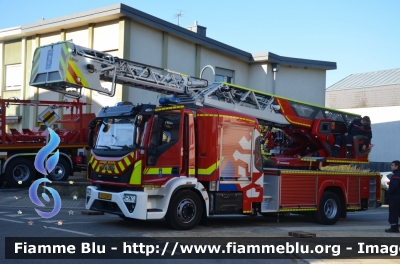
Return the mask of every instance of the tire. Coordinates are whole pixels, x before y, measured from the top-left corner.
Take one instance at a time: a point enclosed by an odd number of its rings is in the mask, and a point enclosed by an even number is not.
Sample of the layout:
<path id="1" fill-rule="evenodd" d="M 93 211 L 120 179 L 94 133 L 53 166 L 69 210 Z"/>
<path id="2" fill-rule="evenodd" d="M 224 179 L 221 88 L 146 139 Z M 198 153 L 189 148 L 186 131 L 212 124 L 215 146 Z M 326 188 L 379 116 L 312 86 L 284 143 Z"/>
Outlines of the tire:
<path id="1" fill-rule="evenodd" d="M 203 206 L 201 201 L 198 195 L 192 191 L 188 190 L 183 190 L 174 195 L 171 200 L 165 218 L 168 224 L 172 229 L 183 230 L 188 230 L 193 228 L 200 222 L 203 212 Z"/>
<path id="2" fill-rule="evenodd" d="M 13 187 L 26 187 L 28 186 L 35 180 L 36 176 L 36 170 L 34 167 L 33 162 L 27 159 L 19 158 L 15 159 L 14 159 L 8 164 L 7 164 L 5 172 L 5 179 L 8 185 L 12 186 Z"/>
<path id="3" fill-rule="evenodd" d="M 66 181 L 70 175 L 71 171 L 70 165 L 68 163 L 65 159 L 62 158 L 61 157 L 55 167 L 51 173 L 49 173 L 48 178 L 52 181 Z"/>
<path id="4" fill-rule="evenodd" d="M 329 191 L 325 191 L 320 199 L 319 208 L 314 214 L 314 217 L 317 222 L 321 224 L 328 225 L 332 225 L 336 223 L 340 217 L 341 207 L 341 205 L 339 197 L 334 193 Z"/>

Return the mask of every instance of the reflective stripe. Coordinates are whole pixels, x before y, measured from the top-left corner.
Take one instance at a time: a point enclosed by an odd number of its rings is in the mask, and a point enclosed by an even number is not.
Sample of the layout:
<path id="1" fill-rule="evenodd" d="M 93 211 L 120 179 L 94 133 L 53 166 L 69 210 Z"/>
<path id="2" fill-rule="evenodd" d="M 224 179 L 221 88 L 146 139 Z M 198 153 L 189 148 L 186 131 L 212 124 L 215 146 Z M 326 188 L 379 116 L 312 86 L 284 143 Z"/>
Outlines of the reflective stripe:
<path id="1" fill-rule="evenodd" d="M 79 70 L 80 69 L 76 66 L 75 62 L 70 60 L 68 64 L 68 68 L 66 76 L 67 76 L 68 82 L 70 82 L 76 84 L 80 84 L 86 87 L 88 87 L 89 86 L 86 80 L 82 74 Z M 78 80 L 79 77 L 79 82 Z"/>
<path id="2" fill-rule="evenodd" d="M 128 167 L 131 163 L 128 157 L 125 157 L 124 160 Z"/>
<path id="3" fill-rule="evenodd" d="M 134 168 L 132 172 L 129 184 L 135 184 L 133 185 L 141 184 L 142 166 L 142 160 L 139 160 L 139 161 L 135 163 Z"/>
<path id="4" fill-rule="evenodd" d="M 179 105 L 177 106 L 165 107 L 157 108 L 156 107 L 155 112 L 162 111 L 170 110 L 179 109 L 183 109 L 184 107 L 183 105 Z"/>
<path id="5" fill-rule="evenodd" d="M 145 170 L 144 174 L 150 174 L 154 175 L 159 174 L 160 170 L 161 169 L 162 174 L 172 174 L 172 167 L 167 168 L 149 168 Z"/>
<path id="6" fill-rule="evenodd" d="M 286 212 L 299 211 L 317 211 L 317 208 L 289 208 L 285 209 L 281 209 L 278 211 L 282 212 Z"/>
<path id="7" fill-rule="evenodd" d="M 240 120 L 251 122 L 255 123 L 255 120 L 247 118 L 236 116 L 215 114 L 197 114 L 197 117 L 217 117 L 230 118 Z"/>
<path id="8" fill-rule="evenodd" d="M 350 210 L 358 210 L 362 208 L 359 206 L 348 206 L 347 209 Z"/>
<path id="9" fill-rule="evenodd" d="M 346 160 L 341 160 L 335 159 L 337 160 L 328 160 L 325 162 L 336 163 L 350 163 L 348 164 L 352 163 L 363 164 L 367 164 L 370 162 L 368 161 L 362 161 Z"/>
<path id="10" fill-rule="evenodd" d="M 221 163 L 220 159 L 218 162 L 213 164 L 209 167 L 205 169 L 198 168 L 200 169 L 196 170 L 198 171 L 198 174 L 207 175 L 211 175 L 216 169 L 216 168 L 220 166 L 220 161 Z"/>
<path id="11" fill-rule="evenodd" d="M 92 165 L 92 168 L 95 169 L 98 162 L 99 161 L 95 160 L 94 161 Z M 98 168 L 96 171 L 98 172 Z"/>
<path id="12" fill-rule="evenodd" d="M 298 122 L 291 120 L 289 117 L 285 115 L 285 117 L 289 123 L 294 124 L 300 125 L 302 126 L 311 127 L 311 125 L 309 124 Z"/>
<path id="13" fill-rule="evenodd" d="M 118 164 L 122 172 L 123 171 L 125 170 L 125 167 L 121 161 L 119 161 Z"/>
<path id="14" fill-rule="evenodd" d="M 350 172 L 332 171 L 326 171 L 328 170 L 320 171 L 305 171 L 287 170 L 282 170 L 281 173 L 288 174 L 299 174 L 326 175 L 346 175 L 365 176 L 378 176 L 381 174 L 377 173 L 373 173 L 363 172 L 365 173 L 357 172 Z"/>
<path id="15" fill-rule="evenodd" d="M 99 161 L 94 158 L 94 156 L 91 156 L 89 163 L 93 169 L 97 172 L 100 172 L 100 170 L 104 173 L 115 174 L 113 173 L 119 174 L 126 170 L 129 166 L 133 164 L 134 160 L 134 152 L 132 152 L 121 160 L 113 162 Z M 108 169 L 112 167 L 104 167 L 100 168 L 101 164 L 106 164 L 111 165 L 111 163 L 114 167 L 114 169 L 110 170 Z"/>

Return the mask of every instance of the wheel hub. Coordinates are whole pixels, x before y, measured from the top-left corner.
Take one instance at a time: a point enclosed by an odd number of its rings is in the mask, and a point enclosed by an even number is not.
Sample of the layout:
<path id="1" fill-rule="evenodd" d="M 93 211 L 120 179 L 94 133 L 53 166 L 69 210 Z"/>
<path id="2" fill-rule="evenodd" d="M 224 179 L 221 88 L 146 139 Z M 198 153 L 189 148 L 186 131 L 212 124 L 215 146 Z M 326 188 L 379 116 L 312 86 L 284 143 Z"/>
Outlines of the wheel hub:
<path id="1" fill-rule="evenodd" d="M 179 205 L 178 204 L 177 213 L 178 217 L 181 222 L 188 223 L 192 221 L 195 217 L 196 213 L 196 206 L 194 202 L 193 201 L 189 199 L 184 199 L 186 200 L 181 201 Z"/>
<path id="2" fill-rule="evenodd" d="M 23 165 L 22 165 L 15 167 L 15 169 L 13 171 L 13 177 L 18 181 L 24 181 L 28 179 L 30 174 L 29 169 L 29 168 Z"/>
<path id="3" fill-rule="evenodd" d="M 55 180 L 57 180 L 61 179 L 65 172 L 64 173 L 64 168 L 61 166 L 57 165 L 51 173 L 51 174 Z"/>
<path id="4" fill-rule="evenodd" d="M 332 199 L 330 199 L 326 201 L 324 205 L 324 212 L 326 217 L 330 219 L 334 218 L 336 216 L 338 208 L 336 202 Z"/>

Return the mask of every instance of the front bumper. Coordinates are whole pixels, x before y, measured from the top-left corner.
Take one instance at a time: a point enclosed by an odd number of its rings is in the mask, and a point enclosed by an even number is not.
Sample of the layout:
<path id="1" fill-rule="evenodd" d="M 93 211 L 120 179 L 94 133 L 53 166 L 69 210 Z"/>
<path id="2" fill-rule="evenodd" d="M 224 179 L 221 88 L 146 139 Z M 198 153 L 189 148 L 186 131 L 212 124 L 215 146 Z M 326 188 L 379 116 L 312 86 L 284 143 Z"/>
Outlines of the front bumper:
<path id="1" fill-rule="evenodd" d="M 88 186 L 86 196 L 86 209 L 91 210 L 100 211 L 108 213 L 113 214 L 124 216 L 129 218 L 140 219 L 144 220 L 147 219 L 147 204 L 148 196 L 146 192 L 128 191 L 118 192 L 100 191 L 94 186 Z M 135 202 L 130 201 L 128 202 L 124 201 L 124 195 L 135 195 L 136 197 Z"/>

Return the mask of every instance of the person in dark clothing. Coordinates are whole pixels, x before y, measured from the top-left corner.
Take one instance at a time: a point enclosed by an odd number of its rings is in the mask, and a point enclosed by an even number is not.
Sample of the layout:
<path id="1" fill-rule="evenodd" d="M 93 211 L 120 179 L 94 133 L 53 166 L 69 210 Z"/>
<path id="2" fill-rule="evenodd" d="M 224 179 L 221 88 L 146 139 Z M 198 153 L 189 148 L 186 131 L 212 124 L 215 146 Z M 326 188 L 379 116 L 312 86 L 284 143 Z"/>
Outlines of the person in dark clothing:
<path id="1" fill-rule="evenodd" d="M 385 230 L 385 232 L 392 233 L 399 233 L 398 222 L 399 213 L 400 207 L 400 160 L 396 160 L 392 162 L 391 167 L 392 172 L 393 170 L 393 175 L 390 180 L 389 187 L 387 193 L 389 197 L 389 218 L 388 220 L 391 226 L 390 228 Z"/>
<path id="2" fill-rule="evenodd" d="M 339 150 L 342 142 L 345 141 L 347 150 L 347 158 L 353 158 L 353 137 L 358 135 L 362 135 L 368 137 L 363 143 L 363 149 L 366 149 L 369 145 L 371 141 L 372 136 L 371 123 L 370 119 L 367 115 L 362 118 L 357 118 L 352 121 L 347 130 L 347 133 L 341 136 L 336 137 L 334 149 L 333 153 L 333 157 L 338 157 Z"/>

